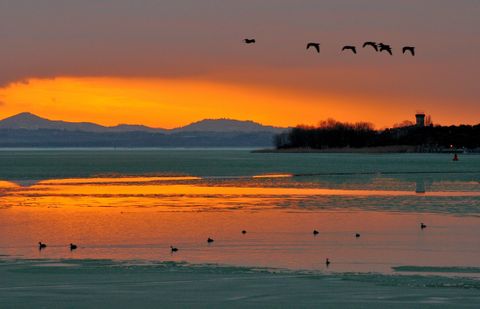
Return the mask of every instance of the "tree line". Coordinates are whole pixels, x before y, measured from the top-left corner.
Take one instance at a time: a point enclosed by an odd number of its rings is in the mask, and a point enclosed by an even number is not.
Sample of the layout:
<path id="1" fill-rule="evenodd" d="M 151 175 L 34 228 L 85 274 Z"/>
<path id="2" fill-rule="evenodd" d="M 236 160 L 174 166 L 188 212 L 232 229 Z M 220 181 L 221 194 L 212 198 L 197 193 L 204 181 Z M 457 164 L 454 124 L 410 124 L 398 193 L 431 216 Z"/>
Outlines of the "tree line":
<path id="1" fill-rule="evenodd" d="M 328 120 L 320 122 L 318 126 L 298 126 L 284 133 L 278 134 L 274 137 L 274 143 L 277 149 L 302 148 L 320 149 L 349 147 L 354 148 L 389 146 L 400 145 L 417 146 L 421 146 L 425 149 L 432 151 L 448 148 L 462 148 L 471 149 L 480 148 L 480 124 L 474 125 L 444 126 L 430 124 L 426 126 L 409 125 L 379 130 L 375 130 L 372 124 L 363 122 L 355 123 L 340 122 L 329 118 Z"/>

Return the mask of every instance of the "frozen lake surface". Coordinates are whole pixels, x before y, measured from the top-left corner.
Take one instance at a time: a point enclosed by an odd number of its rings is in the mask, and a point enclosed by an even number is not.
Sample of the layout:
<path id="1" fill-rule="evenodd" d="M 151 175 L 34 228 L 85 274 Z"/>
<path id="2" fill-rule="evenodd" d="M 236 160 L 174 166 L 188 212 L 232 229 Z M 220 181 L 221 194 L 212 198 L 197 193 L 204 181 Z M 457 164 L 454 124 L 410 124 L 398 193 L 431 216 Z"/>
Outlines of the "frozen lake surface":
<path id="1" fill-rule="evenodd" d="M 34 301 L 42 306 L 83 307 L 132 307 L 137 300 L 141 306 L 154 307 L 162 302 L 167 305 L 293 305 L 396 306 L 449 305 L 478 306 L 480 281 L 480 156 L 465 155 L 453 163 L 449 154 L 393 154 L 385 155 L 331 154 L 254 154 L 244 150 L 87 150 L 25 151 L 0 151 L 0 303 L 0 307 L 29 307 Z M 38 251 L 38 241 L 47 242 L 47 248 Z M 170 253 L 170 245 L 178 247 L 178 252 Z M 78 249 L 69 251 L 72 242 L 78 245 Z M 208 237 L 216 240 L 212 243 L 205 242 Z M 327 268 L 325 258 L 332 260 Z M 428 226 L 420 229 L 421 221 Z"/>
<path id="2" fill-rule="evenodd" d="M 329 275 L 304 272 L 275 271 L 267 269 L 232 267 L 212 265 L 189 265 L 184 263 L 94 260 L 22 260 L 0 262 L 0 308 L 29 308 L 33 306 L 43 308 L 137 308 L 180 307 L 246 307 L 339 307 L 386 308 L 466 307 L 477 308 L 480 301 L 479 281 L 435 276 L 388 276 L 376 274 L 345 274 Z"/>

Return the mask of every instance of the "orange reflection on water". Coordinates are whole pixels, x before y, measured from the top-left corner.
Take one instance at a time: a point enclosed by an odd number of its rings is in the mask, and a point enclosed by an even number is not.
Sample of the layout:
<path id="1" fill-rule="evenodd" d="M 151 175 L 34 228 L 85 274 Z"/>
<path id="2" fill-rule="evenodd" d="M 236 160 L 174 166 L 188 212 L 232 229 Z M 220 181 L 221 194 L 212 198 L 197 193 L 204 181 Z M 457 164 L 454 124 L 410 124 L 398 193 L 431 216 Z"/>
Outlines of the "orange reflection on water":
<path id="1" fill-rule="evenodd" d="M 403 196 L 415 196 L 419 194 L 413 191 L 383 190 L 339 189 L 283 187 L 243 187 L 241 182 L 236 186 L 211 186 L 192 183 L 180 184 L 171 184 L 163 180 L 200 180 L 196 177 L 152 177 L 135 177 L 130 178 L 104 178 L 53 180 L 41 181 L 34 185 L 25 188 L 8 184 L 3 189 L 12 189 L 9 194 L 20 196 L 83 196 L 87 195 L 109 197 L 123 197 L 130 196 L 153 197 L 177 195 L 202 196 L 266 196 L 270 197 L 287 196 Z M 475 197 L 480 196 L 480 192 L 470 191 L 456 191 L 440 192 L 422 192 L 421 196 L 444 197 Z"/>
<path id="2" fill-rule="evenodd" d="M 391 266 L 406 265 L 438 265 L 475 266 L 480 257 L 479 217 L 459 217 L 417 212 L 405 213 L 405 208 L 390 208 L 398 212 L 357 210 L 351 207 L 340 208 L 341 199 L 352 201 L 356 208 L 360 199 L 367 205 L 373 203 L 372 197 L 380 197 L 381 205 L 391 205 L 393 196 L 402 201 L 409 196 L 417 196 L 415 203 L 427 196 L 479 196 L 479 192 L 430 192 L 419 197 L 413 191 L 349 190 L 315 188 L 269 187 L 242 187 L 246 182 L 239 181 L 237 186 L 225 187 L 212 185 L 195 177 L 154 177 L 63 179 L 41 181 L 29 187 L 22 187 L 9 182 L 0 182 L 1 203 L 0 208 L 0 255 L 48 258 L 98 258 L 166 260 L 256 266 L 316 269 L 325 270 L 324 258 L 329 256 L 333 261 L 330 271 L 374 271 L 389 272 Z M 47 249 L 40 252 L 35 248 L 38 241 L 47 242 Z M 78 251 L 70 252 L 66 246 L 71 242 L 78 243 Z M 169 245 L 180 247 L 178 254 L 170 254 Z M 422 231 L 419 227 L 420 222 L 427 222 L 428 228 Z M 206 237 L 213 237 L 216 241 L 209 246 L 206 242 Z M 321 232 L 315 237 L 311 234 L 314 228 Z M 309 201 L 314 203 L 312 208 L 305 207 Z M 360 238 L 354 238 L 355 233 L 362 233 Z"/>
<path id="3" fill-rule="evenodd" d="M 251 177 L 253 178 L 289 178 L 294 176 L 291 174 L 263 174 L 261 175 L 255 175 Z"/>
<path id="4" fill-rule="evenodd" d="M 258 212 L 241 211 L 229 212 L 157 212 L 144 209 L 126 207 L 114 208 L 71 208 L 16 207 L 0 211 L 0 254 L 33 258 L 109 258 L 125 260 L 136 259 L 167 261 L 187 261 L 193 263 L 215 263 L 235 265 L 313 269 L 328 271 L 369 271 L 391 272 L 391 267 L 401 265 L 462 266 L 476 266 L 480 257 L 480 242 L 477 237 L 478 227 L 478 218 L 425 214 L 407 214 L 361 211 L 290 212 L 266 210 Z M 47 249 L 39 252 L 36 245 L 39 240 L 48 243 Z M 80 248 L 72 253 L 67 249 L 70 242 L 78 244 Z M 329 269 L 325 269 L 324 260 L 328 256 L 333 262 Z M 169 245 L 180 247 L 179 253 L 170 254 Z M 418 226 L 419 222 L 427 222 L 428 228 L 422 231 Z M 214 238 L 215 242 L 209 245 L 205 242 L 208 236 Z M 312 229 L 320 230 L 320 235 L 312 236 Z M 355 233 L 361 233 L 361 238 L 354 238 Z M 240 230 L 246 230 L 247 234 L 241 234 Z"/>
<path id="5" fill-rule="evenodd" d="M 16 184 L 8 181 L 0 181 L 0 189 L 4 189 L 15 188 L 20 187 Z"/>

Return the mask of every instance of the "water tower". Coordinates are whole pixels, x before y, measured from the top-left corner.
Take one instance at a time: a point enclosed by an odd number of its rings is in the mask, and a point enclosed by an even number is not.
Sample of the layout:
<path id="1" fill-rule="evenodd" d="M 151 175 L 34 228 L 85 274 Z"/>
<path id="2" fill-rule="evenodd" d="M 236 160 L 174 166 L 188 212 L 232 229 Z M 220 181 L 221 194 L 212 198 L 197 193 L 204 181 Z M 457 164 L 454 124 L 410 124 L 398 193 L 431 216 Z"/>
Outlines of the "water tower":
<path id="1" fill-rule="evenodd" d="M 416 126 L 419 127 L 424 127 L 425 125 L 425 114 L 426 113 L 417 111 L 416 115 L 415 113 L 416 121 Z"/>

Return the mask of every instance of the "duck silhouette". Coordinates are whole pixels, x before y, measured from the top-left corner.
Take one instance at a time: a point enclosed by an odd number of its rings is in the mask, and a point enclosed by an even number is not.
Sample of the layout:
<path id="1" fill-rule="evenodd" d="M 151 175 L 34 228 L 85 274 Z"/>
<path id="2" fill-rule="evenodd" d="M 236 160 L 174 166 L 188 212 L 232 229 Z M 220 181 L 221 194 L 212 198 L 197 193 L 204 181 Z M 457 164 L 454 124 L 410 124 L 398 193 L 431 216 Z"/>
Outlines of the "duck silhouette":
<path id="1" fill-rule="evenodd" d="M 320 53 L 320 43 L 313 42 L 309 42 L 306 47 L 307 50 L 312 47 L 316 49 L 317 53 Z"/>
<path id="2" fill-rule="evenodd" d="M 351 46 L 347 45 L 348 46 L 344 46 L 342 49 L 342 51 L 349 50 L 350 50 L 355 54 L 357 53 L 356 48 L 355 46 Z"/>
<path id="3" fill-rule="evenodd" d="M 248 232 L 246 230 L 242 230 L 241 232 L 242 234 L 246 234 Z"/>
<path id="4" fill-rule="evenodd" d="M 411 46 L 406 46 L 402 48 L 402 53 L 405 54 L 406 52 L 410 52 L 412 56 L 415 56 L 415 47 Z"/>
<path id="5" fill-rule="evenodd" d="M 376 42 L 368 41 L 364 43 L 362 47 L 364 48 L 368 46 L 371 46 L 374 50 L 378 52 L 378 47 Z"/>
<path id="6" fill-rule="evenodd" d="M 427 226 L 422 222 L 420 225 L 420 226 L 422 230 L 426 228 Z"/>
<path id="7" fill-rule="evenodd" d="M 249 39 L 247 38 L 242 41 L 247 44 L 252 44 L 256 43 L 256 40 L 254 39 Z"/>
<path id="8" fill-rule="evenodd" d="M 70 250 L 72 251 L 77 249 L 77 245 L 76 245 L 72 243 L 70 243 Z"/>
<path id="9" fill-rule="evenodd" d="M 385 44 L 381 43 L 379 43 L 379 50 L 380 52 L 385 51 L 389 53 L 391 55 L 393 55 L 392 49 L 390 45 Z"/>
<path id="10" fill-rule="evenodd" d="M 178 248 L 171 246 L 170 245 L 171 251 L 172 252 L 177 252 L 178 250 Z"/>
<path id="11" fill-rule="evenodd" d="M 207 243 L 211 243 L 214 242 L 214 239 L 213 239 L 209 237 L 208 236 Z"/>
<path id="12" fill-rule="evenodd" d="M 358 234 L 357 232 L 355 235 L 356 238 L 359 238 L 360 236 L 359 232 Z"/>
<path id="13" fill-rule="evenodd" d="M 318 235 L 319 233 L 319 231 L 317 230 L 313 230 L 313 235 Z"/>
<path id="14" fill-rule="evenodd" d="M 38 243 L 39 250 L 45 249 L 47 246 L 45 243 L 39 242 Z"/>

